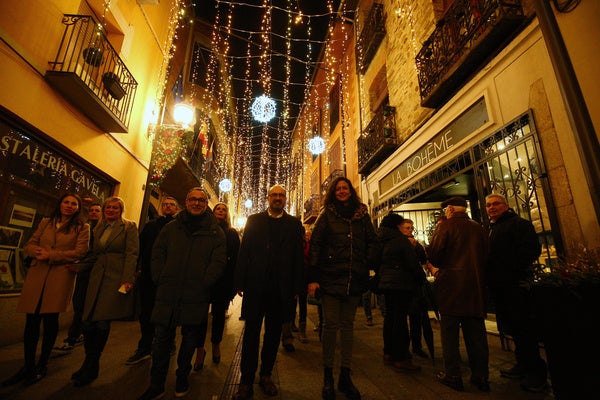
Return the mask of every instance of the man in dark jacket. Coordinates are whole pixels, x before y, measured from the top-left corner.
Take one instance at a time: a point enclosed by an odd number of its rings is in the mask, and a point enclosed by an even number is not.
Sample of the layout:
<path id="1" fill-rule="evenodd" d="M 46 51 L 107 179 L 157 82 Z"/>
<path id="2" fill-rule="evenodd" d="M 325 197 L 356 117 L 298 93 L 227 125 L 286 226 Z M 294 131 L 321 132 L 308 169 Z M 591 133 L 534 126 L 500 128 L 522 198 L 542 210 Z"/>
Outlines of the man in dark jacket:
<path id="1" fill-rule="evenodd" d="M 162 216 L 146 223 L 140 234 L 140 252 L 138 262 L 138 266 L 139 276 L 136 283 L 140 301 L 140 313 L 139 320 L 141 335 L 137 348 L 134 354 L 126 360 L 125 365 L 133 365 L 151 358 L 151 350 L 154 333 L 154 327 L 150 320 L 155 301 L 156 289 L 151 276 L 151 261 L 152 249 L 158 235 L 162 229 L 168 222 L 172 221 L 179 210 L 179 206 L 177 200 L 170 196 L 166 196 L 161 203 L 161 210 Z"/>
<path id="2" fill-rule="evenodd" d="M 171 346 L 175 337 L 177 326 L 181 326 L 182 337 L 177 361 L 175 397 L 184 397 L 189 391 L 188 376 L 192 368 L 191 363 L 202 328 L 202 324 L 207 321 L 212 288 L 223 272 L 227 261 L 225 238 L 216 218 L 207 207 L 208 197 L 203 188 L 195 187 L 188 192 L 185 203 L 185 209 L 160 231 L 153 248 L 151 266 L 152 278 L 156 286 L 156 298 L 151 320 L 155 327 L 155 332 L 152 353 L 151 385 L 139 399 L 153 399 L 162 397 L 169 366 Z"/>
<path id="3" fill-rule="evenodd" d="M 504 196 L 497 194 L 491 194 L 486 197 L 486 210 L 490 220 L 489 236 L 490 240 L 490 252 L 487 273 L 487 280 L 496 309 L 496 317 L 499 330 L 511 335 L 515 344 L 516 365 L 509 369 L 499 371 L 504 378 L 521 379 L 521 387 L 527 391 L 540 392 L 547 388 L 547 374 L 545 362 L 540 356 L 538 344 L 529 311 L 530 300 L 525 289 L 521 287 L 521 282 L 529 278 L 532 271 L 532 265 L 541 253 L 541 247 L 535 230 L 531 222 L 520 217 L 509 207 Z"/>
<path id="4" fill-rule="evenodd" d="M 260 333 L 264 317 L 265 328 L 261 355 L 260 386 L 266 395 L 276 396 L 279 391 L 271 379 L 271 375 L 277 355 L 282 328 L 282 323 L 291 321 L 295 297 L 304 289 L 303 242 L 303 234 L 301 222 L 284 211 L 286 200 L 286 191 L 281 185 L 275 185 L 268 192 L 268 210 L 252 215 L 248 218 L 240 246 L 234 282 L 239 295 L 243 295 L 242 317 L 245 321 L 240 369 L 241 373 L 241 382 L 234 400 L 245 400 L 253 397 L 253 384 L 258 364 Z"/>
<path id="5" fill-rule="evenodd" d="M 486 315 L 485 288 L 485 278 L 484 274 L 488 253 L 488 238 L 484 229 L 477 223 L 468 218 L 466 200 L 460 197 L 452 197 L 442 203 L 447 219 L 438 225 L 428 249 L 429 261 L 436 267 L 431 269 L 435 277 L 435 288 L 437 302 L 441 316 L 441 337 L 445 371 L 437 375 L 438 381 L 458 391 L 464 390 L 461 376 L 459 344 L 459 333 L 461 326 L 467 350 L 471 372 L 470 382 L 483 391 L 489 391 L 489 353 L 484 319 Z"/>

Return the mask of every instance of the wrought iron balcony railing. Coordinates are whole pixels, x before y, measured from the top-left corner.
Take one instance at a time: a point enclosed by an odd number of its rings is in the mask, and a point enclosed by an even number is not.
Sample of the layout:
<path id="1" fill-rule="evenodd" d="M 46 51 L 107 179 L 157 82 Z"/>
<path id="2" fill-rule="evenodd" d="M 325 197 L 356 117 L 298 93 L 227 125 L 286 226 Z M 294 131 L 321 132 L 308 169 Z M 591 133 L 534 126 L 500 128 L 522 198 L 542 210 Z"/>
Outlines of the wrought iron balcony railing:
<path id="1" fill-rule="evenodd" d="M 46 72 L 45 78 L 51 85 L 100 128 L 107 132 L 127 132 L 134 100 L 138 84 L 126 66 L 108 40 L 103 30 L 99 29 L 97 24 L 90 15 L 79 15 L 65 14 L 62 21 L 65 27 L 55 60 L 50 62 L 51 69 Z"/>
<path id="2" fill-rule="evenodd" d="M 313 223 L 316 219 L 319 213 L 321 204 L 320 199 L 320 194 L 311 194 L 304 204 L 304 208 L 303 223 L 308 225 Z"/>
<path id="3" fill-rule="evenodd" d="M 321 190 L 322 198 L 324 198 L 330 185 L 332 181 L 338 177 L 343 176 L 344 176 L 344 171 L 340 169 L 336 169 L 332 171 L 332 173 L 322 182 L 321 186 Z"/>
<path id="4" fill-rule="evenodd" d="M 356 47 L 357 61 L 357 69 L 364 74 L 380 45 L 385 35 L 385 18 L 383 4 L 378 3 L 374 3 L 371 8 L 360 35 L 358 39 Z"/>
<path id="5" fill-rule="evenodd" d="M 399 143 L 396 132 L 395 113 L 395 107 L 387 106 L 382 106 L 376 112 L 374 117 L 358 139 L 358 157 L 359 173 L 365 175 L 369 174 L 374 167 L 378 165 L 394 151 L 398 147 Z"/>
<path id="6" fill-rule="evenodd" d="M 490 57 L 500 51 L 521 28 L 525 19 L 520 0 L 455 0 L 416 56 L 416 63 L 420 88 L 421 104 L 426 107 L 437 108 L 452 96 L 465 83 L 469 76 L 481 68 Z"/>

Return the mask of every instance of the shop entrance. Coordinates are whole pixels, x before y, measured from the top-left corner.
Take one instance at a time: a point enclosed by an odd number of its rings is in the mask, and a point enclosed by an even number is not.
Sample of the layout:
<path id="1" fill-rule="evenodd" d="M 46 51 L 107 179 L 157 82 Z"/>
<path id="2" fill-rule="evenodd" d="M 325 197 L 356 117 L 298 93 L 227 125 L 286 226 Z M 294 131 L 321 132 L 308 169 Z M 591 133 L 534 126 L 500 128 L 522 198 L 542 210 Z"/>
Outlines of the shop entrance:
<path id="1" fill-rule="evenodd" d="M 426 245 L 429 244 L 437 218 L 441 213 L 440 203 L 451 196 L 460 196 L 465 198 L 469 204 L 468 213 L 473 219 L 487 226 L 489 222 L 485 210 L 485 196 L 491 193 L 498 193 L 504 195 L 512 209 L 523 218 L 530 220 L 535 228 L 543 251 L 538 263 L 551 267 L 562 247 L 546 173 L 532 114 L 527 112 L 484 140 L 423 178 L 392 198 L 386 203 L 393 206 L 388 209 L 414 221 L 416 239 Z M 406 199 L 395 204 L 396 200 Z"/>

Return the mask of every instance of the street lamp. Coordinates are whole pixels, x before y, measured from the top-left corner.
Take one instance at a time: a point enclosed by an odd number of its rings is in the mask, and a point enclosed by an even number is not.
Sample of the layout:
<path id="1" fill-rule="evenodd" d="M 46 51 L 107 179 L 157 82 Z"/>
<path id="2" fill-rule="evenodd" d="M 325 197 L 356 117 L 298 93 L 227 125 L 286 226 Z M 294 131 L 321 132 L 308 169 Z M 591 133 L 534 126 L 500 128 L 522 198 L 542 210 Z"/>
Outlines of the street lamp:
<path id="1" fill-rule="evenodd" d="M 174 106 L 173 113 L 173 117 L 176 122 L 185 126 L 189 126 L 193 124 L 194 120 L 194 111 L 195 111 L 193 107 L 183 102 L 180 102 Z"/>

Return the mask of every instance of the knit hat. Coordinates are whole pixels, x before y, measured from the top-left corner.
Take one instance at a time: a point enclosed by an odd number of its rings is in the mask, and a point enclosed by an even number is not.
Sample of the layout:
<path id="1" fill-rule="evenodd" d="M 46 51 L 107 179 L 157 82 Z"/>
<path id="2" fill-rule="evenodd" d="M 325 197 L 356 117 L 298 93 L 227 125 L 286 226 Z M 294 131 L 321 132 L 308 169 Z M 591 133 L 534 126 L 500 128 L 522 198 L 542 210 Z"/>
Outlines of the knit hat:
<path id="1" fill-rule="evenodd" d="M 468 206 L 466 201 L 464 198 L 457 196 L 448 199 L 442 202 L 441 205 L 442 208 L 445 208 L 450 205 L 454 206 L 458 206 L 467 208 Z"/>

